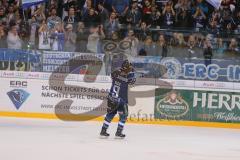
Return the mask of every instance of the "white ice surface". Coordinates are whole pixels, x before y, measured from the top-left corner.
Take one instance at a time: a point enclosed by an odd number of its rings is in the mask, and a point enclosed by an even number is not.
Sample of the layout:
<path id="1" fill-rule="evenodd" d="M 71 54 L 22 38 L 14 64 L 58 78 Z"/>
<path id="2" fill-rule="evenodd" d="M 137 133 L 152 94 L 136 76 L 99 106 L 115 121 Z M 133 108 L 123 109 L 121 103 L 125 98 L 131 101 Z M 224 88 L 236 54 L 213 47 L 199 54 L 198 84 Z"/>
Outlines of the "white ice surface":
<path id="1" fill-rule="evenodd" d="M 8 118 L 0 118 L 0 160 L 93 160 L 97 159 L 104 160 L 240 160 L 240 130 L 208 128 L 186 127 L 165 126 L 155 125 L 141 125 L 127 124 L 125 130 L 127 137 L 123 140 L 116 140 L 113 135 L 116 129 L 116 123 L 112 123 L 110 130 L 111 136 L 109 139 L 100 139 L 98 135 L 101 127 L 101 122 L 65 122 L 57 120 L 26 119 Z"/>

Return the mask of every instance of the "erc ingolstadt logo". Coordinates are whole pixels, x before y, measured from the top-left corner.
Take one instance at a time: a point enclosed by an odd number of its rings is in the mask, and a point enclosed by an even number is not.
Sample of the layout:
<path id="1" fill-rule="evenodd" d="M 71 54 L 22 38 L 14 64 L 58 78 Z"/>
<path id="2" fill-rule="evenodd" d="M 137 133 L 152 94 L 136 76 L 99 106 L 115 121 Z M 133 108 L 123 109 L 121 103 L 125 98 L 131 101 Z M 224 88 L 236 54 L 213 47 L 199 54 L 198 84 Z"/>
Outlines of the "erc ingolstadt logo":
<path id="1" fill-rule="evenodd" d="M 17 109 L 19 109 L 25 101 L 26 101 L 30 94 L 24 90 L 20 89 L 16 89 L 12 90 L 8 92 L 7 93 L 7 94 L 12 102 L 16 108 Z"/>
<path id="2" fill-rule="evenodd" d="M 166 57 L 167 58 L 163 58 L 161 61 L 161 64 L 167 68 L 167 76 L 168 76 L 167 78 L 173 79 L 177 79 L 180 75 L 182 71 L 182 67 L 181 64 L 176 58 Z"/>
<path id="3" fill-rule="evenodd" d="M 163 99 L 161 99 L 157 102 L 156 109 L 160 114 L 171 118 L 181 117 L 185 115 L 186 115 L 189 110 L 189 106 L 187 102 L 175 91 L 172 91 L 166 95 Z"/>

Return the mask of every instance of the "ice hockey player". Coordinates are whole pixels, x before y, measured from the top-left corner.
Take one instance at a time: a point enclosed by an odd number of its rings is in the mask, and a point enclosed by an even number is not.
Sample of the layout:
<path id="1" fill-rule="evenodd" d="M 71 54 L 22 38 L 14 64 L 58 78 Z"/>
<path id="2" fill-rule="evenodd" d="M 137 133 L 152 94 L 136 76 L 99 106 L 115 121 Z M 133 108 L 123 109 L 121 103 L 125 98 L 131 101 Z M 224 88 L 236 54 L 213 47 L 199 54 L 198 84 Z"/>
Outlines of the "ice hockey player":
<path id="1" fill-rule="evenodd" d="M 116 133 L 115 134 L 116 138 L 124 138 L 125 136 L 126 135 L 122 133 L 124 126 L 125 123 L 127 119 L 128 113 L 128 85 L 130 85 L 134 84 L 136 80 L 135 75 L 134 69 L 131 63 L 127 60 L 124 60 L 122 64 L 121 68 L 114 70 L 111 75 L 112 80 L 112 84 L 109 95 L 108 96 L 107 109 L 107 113 L 104 120 L 101 132 L 100 131 L 100 136 L 104 137 L 108 137 L 110 135 L 106 132 L 112 120 L 117 113 L 119 114 L 119 121 Z"/>

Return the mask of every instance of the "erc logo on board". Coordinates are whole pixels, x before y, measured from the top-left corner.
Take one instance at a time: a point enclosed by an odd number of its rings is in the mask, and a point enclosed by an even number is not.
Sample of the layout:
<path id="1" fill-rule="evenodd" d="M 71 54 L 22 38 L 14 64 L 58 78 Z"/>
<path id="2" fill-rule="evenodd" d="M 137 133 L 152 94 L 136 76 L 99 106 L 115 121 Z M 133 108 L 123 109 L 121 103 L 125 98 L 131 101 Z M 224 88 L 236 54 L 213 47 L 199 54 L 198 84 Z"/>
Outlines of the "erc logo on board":
<path id="1" fill-rule="evenodd" d="M 26 101 L 30 94 L 24 90 L 22 89 L 15 89 L 13 90 L 12 90 L 8 92 L 7 93 L 8 96 L 16 108 L 17 109 L 19 109 L 25 101 Z"/>
<path id="2" fill-rule="evenodd" d="M 26 101 L 30 94 L 26 91 L 23 89 L 20 88 L 27 88 L 28 84 L 27 81 L 19 81 L 11 80 L 10 83 L 10 87 L 14 89 L 8 92 L 7 93 L 7 94 L 9 98 L 12 102 L 17 110 L 20 109 L 20 108 L 25 101 Z"/>

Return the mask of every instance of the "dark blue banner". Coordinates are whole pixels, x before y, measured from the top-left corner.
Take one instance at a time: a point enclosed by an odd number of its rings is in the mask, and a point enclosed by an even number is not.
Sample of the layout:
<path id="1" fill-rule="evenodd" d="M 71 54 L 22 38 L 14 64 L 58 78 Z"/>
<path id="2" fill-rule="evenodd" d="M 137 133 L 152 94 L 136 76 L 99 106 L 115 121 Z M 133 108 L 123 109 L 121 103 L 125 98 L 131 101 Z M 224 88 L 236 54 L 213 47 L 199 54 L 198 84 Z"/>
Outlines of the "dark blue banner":
<path id="1" fill-rule="evenodd" d="M 87 70 L 87 64 L 79 64 L 80 61 L 87 61 L 92 60 L 97 58 L 103 62 L 104 54 L 81 53 L 75 52 L 61 52 L 61 53 L 54 51 L 44 51 L 42 55 L 42 71 L 45 72 L 55 72 L 64 73 L 81 74 L 85 74 Z M 74 61 L 75 59 L 75 63 Z"/>
<path id="2" fill-rule="evenodd" d="M 163 58 L 160 63 L 162 65 L 166 67 L 167 71 L 166 78 L 173 79 L 203 80 L 212 81 L 222 81 L 239 82 L 240 80 L 240 61 L 238 60 L 219 60 L 197 59 L 189 59 L 185 58 L 179 59 L 181 58 L 166 57 L 168 58 Z"/>
<path id="3" fill-rule="evenodd" d="M 35 51 L 18 50 L 12 49 L 6 49 L 0 48 L 0 70 L 10 70 L 29 71 L 41 71 L 41 54 Z"/>

